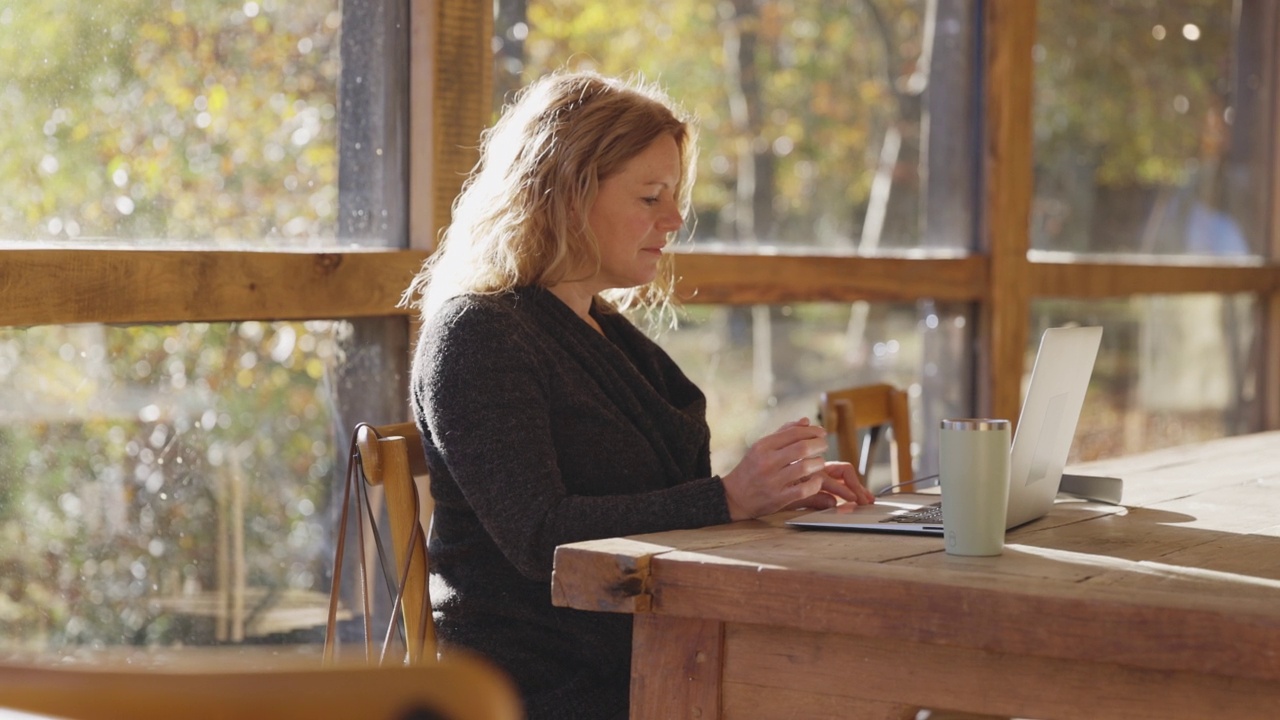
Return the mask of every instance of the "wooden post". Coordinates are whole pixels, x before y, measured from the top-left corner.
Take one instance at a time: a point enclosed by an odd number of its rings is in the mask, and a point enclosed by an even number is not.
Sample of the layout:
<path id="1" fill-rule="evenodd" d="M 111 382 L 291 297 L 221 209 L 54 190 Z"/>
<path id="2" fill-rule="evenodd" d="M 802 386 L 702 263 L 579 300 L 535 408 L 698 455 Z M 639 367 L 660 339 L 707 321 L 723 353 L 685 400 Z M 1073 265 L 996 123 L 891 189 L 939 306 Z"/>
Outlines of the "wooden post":
<path id="1" fill-rule="evenodd" d="M 1280 429 L 1280 278 L 1273 282 L 1271 291 L 1260 297 L 1259 310 L 1261 314 L 1262 353 L 1258 391 L 1263 403 L 1263 429 Z M 1274 128 L 1267 140 L 1270 157 L 1270 196 L 1268 226 L 1267 260 L 1273 274 L 1280 275 L 1280 139 L 1274 129 L 1280 117 L 1280 52 L 1274 42 L 1269 45 L 1269 53 L 1265 63 L 1267 78 L 1269 117 L 1268 127 Z M 1270 38 L 1280 37 L 1280 13 L 1274 4 L 1268 4 Z"/>
<path id="2" fill-rule="evenodd" d="M 493 4 L 470 0 L 420 0 L 413 5 L 414 25 L 433 33 L 435 41 L 427 46 L 426 51 L 434 53 L 434 68 L 428 60 L 414 59 L 414 69 L 433 70 L 434 88 L 428 88 L 418 81 L 413 81 L 414 94 L 425 92 L 431 96 L 430 113 L 416 116 L 412 120 L 414 138 L 431 138 L 430 166 L 421 172 L 416 168 L 410 175 L 418 183 L 430 183 L 426 194 L 415 184 L 413 197 L 422 199 L 423 209 L 410 212 L 431 212 L 430 218 L 414 217 L 413 248 L 433 248 L 435 231 L 448 223 L 452 204 L 478 157 L 479 135 L 492 119 L 492 64 Z M 428 5 L 434 5 L 435 13 L 429 19 L 424 14 Z M 413 161 L 421 163 L 422 159 L 415 148 Z M 413 103 L 414 109 L 423 109 L 422 103 Z"/>
<path id="3" fill-rule="evenodd" d="M 634 617 L 631 690 L 632 720 L 665 720 L 671 718 L 719 718 L 723 653 L 724 624 L 716 621 L 641 613 Z M 682 672 L 651 672 L 655 668 L 682 668 Z"/>
<path id="4" fill-rule="evenodd" d="M 976 388 L 979 413 L 1016 421 L 1021 403 L 1021 385 L 1030 314 L 1029 264 L 1027 256 L 1033 184 L 1032 86 L 1033 82 L 1032 50 L 1036 28 L 1036 3 L 1019 0 L 989 0 L 985 5 L 986 64 L 985 169 L 986 198 L 983 236 L 989 260 L 988 286 L 980 317 L 978 340 L 980 349 Z"/>

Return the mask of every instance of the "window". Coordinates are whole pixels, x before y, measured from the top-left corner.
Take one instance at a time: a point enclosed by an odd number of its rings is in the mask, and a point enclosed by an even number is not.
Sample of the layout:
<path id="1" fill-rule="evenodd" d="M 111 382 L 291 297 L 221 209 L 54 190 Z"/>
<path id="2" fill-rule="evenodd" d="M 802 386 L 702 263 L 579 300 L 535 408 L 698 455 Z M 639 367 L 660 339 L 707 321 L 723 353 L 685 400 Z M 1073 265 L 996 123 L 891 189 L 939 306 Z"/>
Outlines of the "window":
<path id="1" fill-rule="evenodd" d="M 317 624 L 272 625 L 282 608 L 317 614 L 333 528 L 331 490 L 355 420 L 401 420 L 410 328 L 394 302 L 431 245 L 499 99 L 537 72 L 569 62 L 655 76 L 704 118 L 697 235 L 678 260 L 690 321 L 661 340 L 724 412 L 712 420 L 721 467 L 758 432 L 805 408 L 829 383 L 886 379 L 913 389 L 918 472 L 929 472 L 931 425 L 938 415 L 969 411 L 1014 418 L 1040 328 L 1070 320 L 1103 324 L 1104 344 L 1075 447 L 1079 459 L 1280 425 L 1280 243 L 1274 106 L 1280 77 L 1280 11 L 1271 4 L 1212 0 L 1072 2 L 783 1 L 714 3 L 673 0 L 627 5 L 561 0 L 390 4 L 369 0 L 105 2 L 0 8 L 0 289 L 0 647 L 51 648 L 95 644 L 317 639 Z"/>
<path id="2" fill-rule="evenodd" d="M 1274 279 L 1276 238 L 1269 211 L 1275 187 L 1275 57 L 1266 50 L 1276 39 L 1275 11 L 1257 3 L 1201 2 L 1150 3 L 1128 0 L 1101 8 L 1054 0 L 1039 2 L 1034 60 L 1035 184 L 1030 235 L 1031 257 L 1064 271 L 1081 266 L 1072 287 L 1056 287 L 1031 306 L 1032 325 L 1040 327 L 1077 318 L 1104 325 L 1104 341 L 1075 451 L 1086 456 L 1106 456 L 1256 430 L 1265 426 L 1262 386 L 1268 381 L 1265 338 L 1276 330 L 1261 331 L 1266 305 L 1247 293 L 1254 269 L 1269 261 Z M 1131 281 L 1169 271 L 1169 281 L 1150 288 L 1131 289 Z M 1104 271 L 1089 273 L 1081 263 L 1108 263 Z M 1195 273 L 1203 273 L 1212 283 L 1194 288 Z M 1078 297 L 1086 287 L 1108 298 Z M 1126 271 L 1114 263 L 1148 265 Z"/>
<path id="3" fill-rule="evenodd" d="M 335 0 L 313 0 L 287 5 L 272 3 L 74 3 L 70 12 L 53 4 L 10 6 L 0 18 L 8 39 L 0 51 L 7 78 L 3 106 L 7 172 L 0 176 L 0 238 L 38 242 L 77 240 L 133 245 L 164 245 L 179 242 L 203 245 L 301 246 L 336 243 L 338 211 L 338 99 L 341 11 Z"/>
<path id="4" fill-rule="evenodd" d="M 1156 256 L 1197 256 L 1200 262 L 1252 262 L 1266 254 L 1269 159 L 1265 148 L 1272 142 L 1263 129 L 1271 127 L 1264 51 L 1269 33 L 1259 6 L 1234 8 L 1227 2 L 1148 3 L 1131 1 L 1112 4 L 1109 10 L 1056 1 L 1040 4 L 1035 60 L 1036 196 L 1033 207 L 1032 248 L 1045 251 Z"/>
<path id="5" fill-rule="evenodd" d="M 661 81 L 670 94 L 699 118 L 700 144 L 692 239 L 681 259 L 716 264 L 717 276 L 744 287 L 719 298 L 704 280 L 689 283 L 691 308 L 684 329 L 659 339 L 708 394 L 716 468 L 730 470 L 751 442 L 789 419 L 814 416 L 821 391 L 882 380 L 910 389 L 919 439 L 931 444 L 934 433 L 922 431 L 945 415 L 966 414 L 974 367 L 964 350 L 973 331 L 968 309 L 922 283 L 901 298 L 892 293 L 870 298 L 849 276 L 879 273 L 874 259 L 962 258 L 976 243 L 977 119 L 975 104 L 975 4 L 967 2 L 828 3 L 799 0 L 708 4 L 670 1 L 611 9 L 583 0 L 538 0 L 495 5 L 495 112 L 526 81 L 559 67 L 587 68 L 622 77 L 635 72 Z M 745 279 L 755 262 L 787 296 L 783 300 Z M 780 270 L 779 256 L 800 261 L 791 272 Z M 806 280 L 806 272 L 824 263 L 827 271 Z M 917 451 L 921 458 L 933 456 L 932 445 Z"/>
<path id="6" fill-rule="evenodd" d="M 407 17 L 381 3 L 310 0 L 301 3 L 180 1 L 160 3 L 74 2 L 53 6 L 22 4 L 0 10 L 0 131 L 6 150 L 0 167 L 0 284 L 5 287 L 0 336 L 0 567 L 0 645 L 36 648 L 91 644 L 196 644 L 320 639 L 327 600 L 334 503 L 350 427 L 357 421 L 403 419 L 408 325 L 393 305 L 422 253 L 369 251 L 407 246 Z"/>
<path id="7" fill-rule="evenodd" d="M 1222 0 L 1124 1 L 1102 7 L 1047 0 L 1037 3 L 970 3 L 662 2 L 610 10 L 583 0 L 500 0 L 494 7 L 494 110 L 529 78 L 563 65 L 658 79 L 703 121 L 695 233 L 679 260 L 692 324 L 662 341 L 711 392 L 734 394 L 733 411 L 711 419 L 713 432 L 731 436 L 717 457 L 725 464 L 779 418 L 805 412 L 805 399 L 842 376 L 855 383 L 884 378 L 914 388 L 918 471 L 931 464 L 934 422 L 917 398 L 961 395 L 944 409 L 1016 417 L 1042 327 L 1069 322 L 1098 322 L 1108 329 L 1080 433 L 1095 437 L 1116 422 L 1146 429 L 1077 448 L 1077 460 L 1270 426 L 1280 422 L 1275 354 L 1276 231 L 1269 213 L 1277 164 L 1274 126 L 1276 12 L 1260 4 L 1245 7 Z M 861 327 L 866 347 L 899 347 L 897 365 L 793 351 L 786 338 L 813 337 L 847 311 L 846 335 Z M 1179 399 L 1157 399 L 1151 388 L 1170 373 L 1166 353 L 1178 353 L 1192 377 L 1223 370 L 1230 393 L 1191 390 L 1179 381 Z M 941 364 L 901 349 L 930 347 L 928 317 L 938 308 L 969 323 Z M 1220 350 L 1206 354 L 1188 324 L 1201 315 L 1221 324 Z"/>

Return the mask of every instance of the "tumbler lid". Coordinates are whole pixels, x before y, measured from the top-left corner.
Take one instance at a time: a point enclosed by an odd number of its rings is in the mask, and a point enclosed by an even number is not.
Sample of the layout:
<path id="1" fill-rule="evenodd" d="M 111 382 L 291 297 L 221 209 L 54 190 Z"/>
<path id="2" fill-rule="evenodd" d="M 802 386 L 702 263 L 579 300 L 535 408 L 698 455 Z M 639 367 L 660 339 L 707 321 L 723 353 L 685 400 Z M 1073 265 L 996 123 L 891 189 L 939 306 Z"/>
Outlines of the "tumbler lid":
<path id="1" fill-rule="evenodd" d="M 963 418 L 959 419 L 945 419 L 941 420 L 941 428 L 948 430 L 1003 430 L 1009 427 L 1009 420 L 1005 419 L 983 418 Z"/>

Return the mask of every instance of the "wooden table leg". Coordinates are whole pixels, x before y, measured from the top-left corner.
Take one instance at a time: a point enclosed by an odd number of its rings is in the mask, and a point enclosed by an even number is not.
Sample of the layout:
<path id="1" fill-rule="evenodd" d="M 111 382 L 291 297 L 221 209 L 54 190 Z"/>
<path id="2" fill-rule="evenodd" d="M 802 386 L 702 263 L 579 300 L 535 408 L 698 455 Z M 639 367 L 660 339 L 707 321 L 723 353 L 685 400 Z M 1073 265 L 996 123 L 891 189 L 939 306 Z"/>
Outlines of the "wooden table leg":
<path id="1" fill-rule="evenodd" d="M 720 717 L 720 702 L 724 629 L 723 622 L 641 613 L 634 616 L 632 667 L 630 698 L 632 720 L 671 720 L 679 718 L 711 719 Z"/>

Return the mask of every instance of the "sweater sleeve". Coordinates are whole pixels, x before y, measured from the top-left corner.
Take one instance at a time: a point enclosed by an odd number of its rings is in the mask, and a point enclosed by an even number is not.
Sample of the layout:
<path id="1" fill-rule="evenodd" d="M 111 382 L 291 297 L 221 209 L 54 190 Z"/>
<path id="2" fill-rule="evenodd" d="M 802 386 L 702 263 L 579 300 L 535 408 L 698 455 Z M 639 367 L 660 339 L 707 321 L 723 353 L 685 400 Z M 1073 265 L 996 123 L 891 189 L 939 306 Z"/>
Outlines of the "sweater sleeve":
<path id="1" fill-rule="evenodd" d="M 551 381 L 520 320 L 501 310 L 474 304 L 432 326 L 424 338 L 417 381 L 427 426 L 445 465 L 464 498 L 503 554 L 524 576 L 537 580 L 550 580 L 555 547 L 570 542 L 725 523 L 730 520 L 722 482 L 718 477 L 695 479 L 666 488 L 628 495 L 586 496 L 569 494 L 562 480 L 552 426 Z M 599 467 L 599 473 L 610 473 L 610 467 Z"/>

